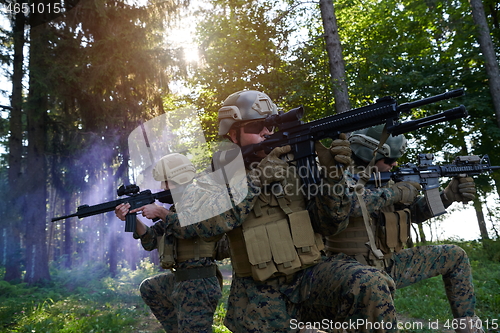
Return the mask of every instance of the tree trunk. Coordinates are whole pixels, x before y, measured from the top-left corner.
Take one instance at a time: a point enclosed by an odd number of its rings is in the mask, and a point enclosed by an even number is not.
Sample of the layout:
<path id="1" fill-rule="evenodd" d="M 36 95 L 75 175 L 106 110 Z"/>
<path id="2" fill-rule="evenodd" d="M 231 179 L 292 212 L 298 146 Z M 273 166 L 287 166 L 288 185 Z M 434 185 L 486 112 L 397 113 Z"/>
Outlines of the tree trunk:
<path id="1" fill-rule="evenodd" d="M 500 72 L 488 25 L 485 15 L 482 0 L 469 0 L 472 10 L 472 15 L 478 30 L 478 39 L 485 61 L 485 66 L 489 81 L 489 86 L 497 121 L 497 125 L 500 129 Z"/>
<path id="2" fill-rule="evenodd" d="M 24 13 L 20 12 L 15 15 L 13 27 L 14 50 L 13 63 L 11 108 L 9 123 L 9 151 L 8 160 L 9 166 L 8 179 L 10 198 L 11 215 L 7 217 L 8 223 L 5 233 L 9 236 L 6 237 L 6 252 L 5 273 L 4 280 L 9 281 L 20 280 L 22 275 L 21 270 L 21 261 L 22 253 L 20 245 L 21 241 L 21 233 L 19 227 L 22 218 L 18 215 L 21 213 L 20 206 L 21 197 L 20 190 L 24 188 L 20 183 L 22 172 L 22 150 L 23 152 L 22 137 L 23 130 L 22 123 L 22 107 L 23 91 L 22 87 L 24 55 L 23 50 L 25 42 L 24 34 L 25 22 L 25 18 Z"/>
<path id="3" fill-rule="evenodd" d="M 25 282 L 32 284 L 50 280 L 46 240 L 46 212 L 47 189 L 46 179 L 47 174 L 45 157 L 46 139 L 46 123 L 48 103 L 46 89 L 47 84 L 44 79 L 46 68 L 44 62 L 46 55 L 47 43 L 45 39 L 47 26 L 42 24 L 31 28 L 30 37 L 29 90 L 27 108 L 28 141 L 27 174 L 27 203 L 25 208 L 27 229 L 26 236 L 26 269 Z"/>
<path id="4" fill-rule="evenodd" d="M 319 2 L 325 35 L 326 48 L 329 59 L 329 67 L 333 85 L 333 89 L 335 101 L 335 111 L 339 113 L 350 110 L 351 108 L 349 100 L 344 63 L 336 19 L 333 2 L 332 0 L 321 0 Z"/>
<path id="5" fill-rule="evenodd" d="M 427 242 L 426 237 L 423 227 L 422 223 L 418 223 L 418 229 L 420 236 L 420 240 L 422 244 L 428 243 Z"/>
<path id="6" fill-rule="evenodd" d="M 65 219 L 64 228 L 64 251 L 63 249 L 64 267 L 70 269 L 72 266 L 72 247 L 73 243 L 72 228 L 72 224 L 73 218 Z M 71 214 L 71 208 L 70 201 L 73 197 L 67 197 L 64 201 L 64 211 L 66 215 Z"/>
<path id="7" fill-rule="evenodd" d="M 108 257 L 108 261 L 110 273 L 112 277 L 116 277 L 118 272 L 118 250 L 117 252 L 119 240 L 118 241 L 119 237 L 118 231 L 117 233 L 116 230 L 112 230 L 109 236 L 110 240 L 109 242 Z M 115 229 L 117 228 L 112 228 Z"/>
<path id="8" fill-rule="evenodd" d="M 476 216 L 477 218 L 480 231 L 481 238 L 484 240 L 485 239 L 489 239 L 488 231 L 486 226 L 486 222 L 482 208 L 482 202 L 476 197 L 473 202 L 474 207 L 476 212 Z"/>

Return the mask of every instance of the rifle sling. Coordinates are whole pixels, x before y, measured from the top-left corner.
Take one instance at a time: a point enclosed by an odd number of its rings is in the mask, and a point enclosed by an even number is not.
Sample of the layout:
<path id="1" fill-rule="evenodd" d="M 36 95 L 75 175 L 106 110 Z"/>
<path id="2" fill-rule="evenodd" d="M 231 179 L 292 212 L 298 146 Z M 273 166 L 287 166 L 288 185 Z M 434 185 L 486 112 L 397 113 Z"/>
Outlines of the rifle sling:
<path id="1" fill-rule="evenodd" d="M 370 225 L 370 218 L 366 204 L 360 192 L 355 190 L 362 211 L 363 219 L 367 233 L 369 238 L 369 242 L 367 244 L 374 256 L 378 259 L 383 259 L 384 255 L 381 250 L 376 247 L 375 238 L 373 231 Z M 376 156 L 378 151 L 385 143 L 390 134 L 387 131 L 386 126 L 384 126 L 379 143 L 378 147 L 374 150 L 372 159 L 369 163 L 366 170 L 370 170 L 374 165 L 376 161 Z M 370 178 L 370 174 L 364 172 L 358 176 L 360 176 L 358 183 L 364 186 Z"/>
<path id="2" fill-rule="evenodd" d="M 373 254 L 378 259 L 383 259 L 384 255 L 381 250 L 376 247 L 375 238 L 373 231 L 370 225 L 370 220 L 367 208 L 360 191 L 356 191 L 356 193 L 363 215 L 363 219 L 368 236 L 369 240 L 368 245 Z"/>

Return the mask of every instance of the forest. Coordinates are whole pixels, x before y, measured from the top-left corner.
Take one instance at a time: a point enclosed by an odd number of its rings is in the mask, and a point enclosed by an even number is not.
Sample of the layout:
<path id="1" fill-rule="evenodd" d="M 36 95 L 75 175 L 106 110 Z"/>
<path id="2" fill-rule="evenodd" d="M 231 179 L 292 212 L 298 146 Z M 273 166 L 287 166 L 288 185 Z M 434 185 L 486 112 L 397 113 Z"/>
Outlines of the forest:
<path id="1" fill-rule="evenodd" d="M 140 270 L 146 260 L 157 264 L 156 253 L 145 251 L 112 212 L 79 219 L 75 217 L 53 222 L 52 218 L 73 213 L 83 204 L 93 205 L 118 199 L 116 189 L 121 185 L 137 182 L 129 135 L 149 121 L 187 107 L 194 110 L 207 145 L 217 141 L 217 111 L 228 94 L 245 89 L 264 91 L 284 112 L 303 104 L 306 113 L 303 120 L 310 121 L 374 103 L 379 97 L 390 96 L 402 104 L 456 89 L 464 88 L 465 96 L 413 109 L 401 120 L 418 119 L 463 104 L 467 110 L 468 117 L 426 127 L 406 134 L 411 144 L 402 162 L 416 163 L 418 153 L 434 153 L 437 162 L 449 163 L 461 155 L 488 155 L 492 165 L 500 165 L 500 3 L 495 0 L 341 0 L 335 1 L 247 0 L 0 0 L 1 13 L 0 58 L 4 84 L 0 88 L 0 215 L 0 277 L 7 283 L 41 287 L 53 280 L 53 275 L 99 263 L 110 277 L 119 277 L 124 270 Z M 500 172 L 475 176 L 478 195 L 472 204 L 478 221 L 469 221 L 481 231 L 476 243 L 498 252 L 500 239 Z M 420 224 L 412 236 L 421 244 L 432 240 Z M 450 179 L 442 178 L 442 186 Z"/>

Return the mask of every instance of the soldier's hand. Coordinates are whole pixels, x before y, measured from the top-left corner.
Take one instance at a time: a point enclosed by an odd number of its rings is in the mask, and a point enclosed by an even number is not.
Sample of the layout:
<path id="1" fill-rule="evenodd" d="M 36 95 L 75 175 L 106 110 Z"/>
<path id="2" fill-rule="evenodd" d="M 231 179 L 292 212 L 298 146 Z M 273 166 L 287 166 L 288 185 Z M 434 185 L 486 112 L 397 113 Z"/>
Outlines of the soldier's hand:
<path id="1" fill-rule="evenodd" d="M 153 203 L 154 204 L 148 204 L 130 211 L 130 213 L 134 213 L 141 212 L 143 216 L 149 219 L 153 219 L 157 218 L 159 219 L 163 219 L 168 215 L 168 211 L 165 207 L 159 206 Z"/>
<path id="2" fill-rule="evenodd" d="M 329 175 L 327 175 L 335 180 L 341 179 L 342 175 L 342 170 L 338 170 L 338 167 L 344 169 L 349 166 L 352 162 L 351 157 L 352 152 L 346 134 L 341 133 L 338 139 L 334 140 L 331 144 L 329 149 L 325 147 L 319 141 L 315 143 L 315 148 L 318 158 L 320 165 L 326 167 L 328 171 Z"/>
<path id="3" fill-rule="evenodd" d="M 288 166 L 287 162 L 283 161 L 280 156 L 287 153 L 291 151 L 291 146 L 287 145 L 289 146 L 277 147 L 270 152 L 265 158 L 261 160 L 259 164 L 249 172 L 248 176 L 249 175 L 255 185 L 260 187 L 265 186 L 278 181 L 283 184 L 285 179 L 286 170 Z"/>
<path id="4" fill-rule="evenodd" d="M 130 208 L 130 204 L 128 203 L 123 203 L 115 207 L 115 214 L 120 220 L 124 221 L 126 220 L 126 216 L 128 213 Z"/>
<path id="5" fill-rule="evenodd" d="M 396 196 L 395 195 L 394 203 L 401 203 L 407 205 L 411 204 L 415 199 L 418 195 L 421 189 L 421 185 L 416 182 L 410 182 L 402 181 L 404 182 L 399 182 L 393 185 L 391 188 L 395 192 Z"/>
<path id="6" fill-rule="evenodd" d="M 454 177 L 450 182 L 443 192 L 441 197 L 444 205 L 447 206 L 451 205 L 454 202 L 459 202 L 466 203 L 475 199 L 476 190 L 474 181 L 472 177 Z"/>

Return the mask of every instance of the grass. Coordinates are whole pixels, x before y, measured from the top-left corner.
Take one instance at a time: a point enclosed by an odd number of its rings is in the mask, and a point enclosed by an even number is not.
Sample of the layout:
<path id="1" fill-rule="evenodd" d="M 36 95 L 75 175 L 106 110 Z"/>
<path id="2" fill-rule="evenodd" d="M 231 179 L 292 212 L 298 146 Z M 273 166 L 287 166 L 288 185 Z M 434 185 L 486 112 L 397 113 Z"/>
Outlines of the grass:
<path id="1" fill-rule="evenodd" d="M 53 281 L 43 286 L 29 286 L 25 284 L 12 284 L 0 280 L 0 332 L 32 332 L 56 333 L 85 332 L 156 333 L 163 332 L 140 297 L 138 291 L 138 286 L 143 279 L 160 272 L 150 262 L 143 262 L 138 270 L 133 271 L 123 268 L 117 278 L 108 277 L 106 266 L 97 265 L 71 270 L 55 270 L 51 272 Z M 467 251 L 471 259 L 477 302 L 477 313 L 483 321 L 488 320 L 489 327 L 500 326 L 500 262 L 494 260 L 497 253 L 496 243 L 486 251 L 478 242 L 455 242 Z M 438 321 L 444 323 L 452 318 L 444 292 L 444 288 L 440 277 L 435 277 L 397 291 L 395 301 L 397 310 L 412 322 L 414 317 L 422 320 L 423 329 L 404 329 L 400 332 L 442 332 L 442 330 L 429 328 L 429 324 Z M 223 324 L 230 287 L 227 280 L 223 289 L 223 296 L 214 317 L 213 332 L 224 333 L 230 332 Z M 226 261 L 221 264 L 221 270 L 230 270 L 230 262 Z M 500 332 L 500 328 L 488 330 L 488 332 Z"/>

